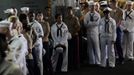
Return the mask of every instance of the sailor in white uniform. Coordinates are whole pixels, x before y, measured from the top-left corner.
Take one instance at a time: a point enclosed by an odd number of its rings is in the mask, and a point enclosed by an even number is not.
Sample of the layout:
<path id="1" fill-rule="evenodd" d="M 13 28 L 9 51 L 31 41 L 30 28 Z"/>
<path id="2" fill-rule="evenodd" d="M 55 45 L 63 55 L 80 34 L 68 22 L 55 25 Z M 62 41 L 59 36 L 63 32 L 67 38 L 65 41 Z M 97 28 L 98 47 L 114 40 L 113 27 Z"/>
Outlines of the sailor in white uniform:
<path id="1" fill-rule="evenodd" d="M 99 65 L 101 61 L 100 58 L 100 53 L 99 38 L 99 34 L 98 29 L 100 18 L 100 14 L 96 11 L 95 10 L 95 2 L 91 1 L 89 5 L 91 8 L 91 10 L 85 15 L 84 20 L 84 24 L 87 30 L 87 44 L 88 42 L 87 47 L 89 48 L 87 48 L 89 59 L 89 64 L 94 65 Z"/>
<path id="2" fill-rule="evenodd" d="M 4 37 L 5 38 L 1 38 L 1 46 L 0 44 L 1 48 L 2 49 L 4 49 L 0 51 L 0 75 L 23 75 L 22 71 L 19 66 L 19 65 L 14 62 L 11 61 L 15 60 L 15 48 L 13 51 L 10 46 L 8 48 L 8 44 L 7 42 L 7 46 L 3 46 L 6 45 L 6 40 L 8 39 L 6 39 L 10 31 L 8 30 L 10 30 L 10 26 L 13 24 L 7 21 L 3 21 L 1 22 L 0 23 L 0 37 Z M 7 56 L 8 58 L 10 60 L 7 60 Z M 16 46 L 18 46 L 17 44 Z"/>
<path id="3" fill-rule="evenodd" d="M 17 54 L 20 54 L 18 58 L 17 56 L 17 60 L 16 63 L 20 64 L 21 69 L 23 70 L 23 74 L 26 75 L 27 75 L 28 72 L 26 64 L 26 55 L 28 55 L 28 48 L 27 41 L 23 34 L 22 33 L 22 28 L 23 30 L 22 25 L 20 21 L 17 22 L 18 26 L 17 24 L 18 28 L 17 26 L 18 36 L 19 40 L 22 42 L 22 46 L 21 51 Z"/>
<path id="4" fill-rule="evenodd" d="M 28 71 L 27 73 L 26 60 L 26 58 L 25 58 L 28 52 L 27 43 L 26 39 L 24 37 L 21 33 L 22 25 L 17 18 L 18 17 L 13 17 L 9 19 L 11 19 L 11 22 L 13 18 L 14 20 L 15 18 L 14 22 L 12 22 L 12 27 L 10 29 L 11 33 L 9 37 L 8 36 L 9 39 L 8 41 L 9 45 L 10 49 L 11 47 L 11 53 L 10 51 L 7 58 L 10 62 L 10 60 L 13 60 L 13 62 L 17 63 L 20 67 L 21 68 L 24 75 L 27 75 Z M 13 30 L 16 30 L 17 34 L 16 33 L 15 35 Z M 10 38 L 11 35 L 12 38 Z M 14 58 L 12 58 L 13 55 Z"/>
<path id="5" fill-rule="evenodd" d="M 53 46 L 54 48 L 52 56 L 52 65 L 55 73 L 57 65 L 58 65 L 60 64 L 57 64 L 59 57 L 60 54 L 62 54 L 63 58 L 63 60 L 61 64 L 60 63 L 61 67 L 60 65 L 61 68 L 60 71 L 63 72 L 67 72 L 68 70 L 68 39 L 71 38 L 71 35 L 68 31 L 68 29 L 66 25 L 62 20 L 62 15 L 61 14 L 57 14 L 55 17 L 56 19 L 56 23 L 52 25 L 51 30 L 51 34 L 53 41 Z"/>
<path id="6" fill-rule="evenodd" d="M 123 13 L 123 20 L 124 18 L 122 28 L 124 33 L 123 36 L 123 54 L 124 58 L 127 58 L 129 60 L 133 60 L 134 56 L 133 55 L 133 49 L 134 35 L 134 10 L 132 9 L 133 5 L 133 2 L 131 1 L 127 1 L 126 6 L 127 6 Z"/>
<path id="7" fill-rule="evenodd" d="M 43 47 L 42 38 L 44 35 L 44 34 L 41 24 L 37 21 L 35 19 L 35 13 L 31 12 L 30 11 L 28 15 L 29 19 L 31 28 L 33 31 L 32 30 L 32 34 L 29 34 L 34 36 L 33 39 L 34 44 L 32 45 L 34 45 L 34 49 L 32 50 L 34 53 L 33 58 L 34 56 L 35 62 L 40 71 L 40 75 L 43 75 L 43 66 L 42 55 Z M 36 35 L 33 35 L 34 34 Z"/>
<path id="8" fill-rule="evenodd" d="M 106 62 L 107 59 L 107 55 L 108 57 L 109 67 L 113 67 L 111 68 L 115 67 L 115 56 L 114 45 L 116 38 L 116 24 L 115 20 L 110 17 L 110 12 L 112 9 L 108 7 L 106 7 L 103 12 L 104 12 L 104 16 L 100 21 L 99 31 L 100 33 L 100 38 L 101 52 L 101 65 L 102 67 L 106 67 L 107 65 L 107 60 Z"/>

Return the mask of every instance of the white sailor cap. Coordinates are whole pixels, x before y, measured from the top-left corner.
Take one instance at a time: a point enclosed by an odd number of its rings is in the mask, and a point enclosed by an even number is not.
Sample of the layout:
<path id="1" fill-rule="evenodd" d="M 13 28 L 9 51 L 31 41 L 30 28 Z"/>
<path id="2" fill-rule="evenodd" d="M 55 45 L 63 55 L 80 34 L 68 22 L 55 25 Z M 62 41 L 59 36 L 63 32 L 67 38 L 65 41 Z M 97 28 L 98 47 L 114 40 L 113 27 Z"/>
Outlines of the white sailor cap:
<path id="1" fill-rule="evenodd" d="M 97 4 L 93 1 L 90 1 L 88 2 L 90 6 L 95 5 Z"/>
<path id="2" fill-rule="evenodd" d="M 0 33 L 6 33 L 9 29 L 10 31 L 11 26 L 12 28 L 12 23 L 8 21 L 3 20 L 5 21 L 0 21 Z"/>
<path id="3" fill-rule="evenodd" d="M 18 10 L 15 8 L 12 9 L 14 10 L 13 14 L 17 15 L 18 14 Z"/>
<path id="4" fill-rule="evenodd" d="M 108 5 L 107 1 L 102 1 L 101 0 L 100 5 Z"/>
<path id="5" fill-rule="evenodd" d="M 103 11 L 112 11 L 112 9 L 108 7 L 106 7 L 106 9 L 105 7 Z"/>
<path id="6" fill-rule="evenodd" d="M 14 12 L 14 9 L 11 8 L 9 9 L 4 10 L 4 13 L 11 14 L 15 13 Z"/>
<path id="7" fill-rule="evenodd" d="M 29 11 L 29 7 L 22 7 L 21 10 L 22 12 L 26 12 Z"/>
<path id="8" fill-rule="evenodd" d="M 133 1 L 127 1 L 126 4 L 129 5 L 133 5 Z"/>

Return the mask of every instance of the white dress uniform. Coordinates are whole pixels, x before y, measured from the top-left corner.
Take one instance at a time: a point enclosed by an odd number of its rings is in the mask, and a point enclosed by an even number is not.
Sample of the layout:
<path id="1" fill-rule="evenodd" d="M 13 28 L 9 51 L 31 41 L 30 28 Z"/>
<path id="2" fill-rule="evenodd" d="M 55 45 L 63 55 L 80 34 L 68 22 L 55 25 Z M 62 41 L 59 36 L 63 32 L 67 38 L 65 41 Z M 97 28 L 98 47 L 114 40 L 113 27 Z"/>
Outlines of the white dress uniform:
<path id="1" fill-rule="evenodd" d="M 37 39 L 35 41 L 34 47 L 37 58 L 37 62 L 40 69 L 40 71 L 41 75 L 43 75 L 43 66 L 42 55 L 43 47 L 42 38 L 44 35 L 44 34 L 41 24 L 35 20 L 34 21 L 30 23 L 30 24 L 33 30 L 34 29 L 35 30 L 37 37 Z"/>
<path id="2" fill-rule="evenodd" d="M 115 57 L 114 44 L 112 44 L 112 41 L 116 41 L 116 24 L 115 20 L 110 17 L 108 18 L 110 19 L 106 19 L 104 16 L 100 21 L 99 32 L 100 32 L 100 36 L 101 50 L 101 65 L 102 67 L 106 67 L 107 65 L 107 60 L 106 62 L 107 59 L 107 55 L 108 57 L 109 67 L 115 67 Z M 107 50 L 106 48 L 107 46 Z"/>
<path id="3" fill-rule="evenodd" d="M 18 36 L 20 41 L 22 42 L 22 46 L 21 51 L 18 52 L 19 56 L 20 57 L 15 56 L 17 57 L 16 63 L 18 63 L 23 71 L 23 74 L 26 75 L 27 75 L 28 72 L 26 64 L 26 55 L 28 55 L 28 50 L 27 41 L 25 37 L 24 38 L 23 34 L 21 34 Z"/>
<path id="4" fill-rule="evenodd" d="M 23 75 L 21 69 L 20 69 L 19 65 L 14 63 L 14 62 L 10 62 L 10 61 L 6 60 L 6 57 L 2 59 L 1 59 L 1 55 L 0 55 L 0 75 Z M 6 34 L 10 28 L 10 26 L 12 26 L 12 23 L 9 22 L 8 21 L 2 21 L 0 22 L 0 31 L 1 33 Z M 15 60 L 15 50 L 11 50 L 9 53 L 10 53 L 10 55 L 7 54 L 5 54 L 9 56 L 8 58 L 12 60 L 14 59 Z M 18 45 L 15 45 L 18 46 Z M 15 38 L 15 37 L 14 37 Z M 13 38 L 12 39 L 13 39 Z M 6 41 L 5 41 L 6 42 Z M 1 54 L 1 53 L 0 53 Z"/>
<path id="5" fill-rule="evenodd" d="M 124 32 L 123 37 L 123 56 L 127 58 L 128 59 L 133 59 L 133 49 L 134 35 L 134 10 L 133 9 L 130 11 L 124 10 L 123 15 L 123 20 L 124 18 L 122 28 L 123 30 L 127 30 L 129 32 Z"/>
<path id="6" fill-rule="evenodd" d="M 7 30 L 10 30 L 12 26 L 12 23 L 8 21 L 1 21 L 0 24 L 0 32 L 3 32 L 5 34 L 10 31 Z M 15 54 L 16 51 L 13 49 L 12 49 L 6 54 L 8 55 L 4 58 L 7 60 L 16 62 L 14 61 L 16 61 Z M 11 43 L 17 39 L 17 36 L 12 37 L 10 40 L 12 40 Z M 15 46 L 20 47 L 18 45 Z M 10 46 L 9 47 L 10 49 Z"/>
<path id="7" fill-rule="evenodd" d="M 20 50 L 22 46 L 22 44 L 17 35 L 15 36 L 14 36 L 9 40 L 8 41 L 9 46 L 10 50 L 7 55 L 6 60 L 7 60 L 11 61 L 16 62 L 17 58 L 16 59 L 17 50 Z"/>
<path id="8" fill-rule="evenodd" d="M 4 60 L 1 64 L 0 62 L 0 75 L 23 75 L 23 74 L 20 68 L 17 64 Z"/>
<path id="9" fill-rule="evenodd" d="M 51 60 L 52 58 L 52 65 L 55 72 L 56 70 L 57 63 L 58 61 L 59 55 L 62 51 L 63 56 L 63 60 L 61 68 L 62 73 L 63 72 L 67 72 L 68 68 L 68 41 L 67 41 L 69 37 L 70 32 L 69 34 L 68 29 L 65 23 L 63 21 L 62 23 L 58 25 L 56 22 L 53 26 L 52 24 L 51 31 L 52 38 L 54 42 L 53 46 L 54 45 L 53 47 L 55 48 L 58 44 L 64 45 L 66 48 L 64 51 L 63 48 L 58 48 L 62 50 L 59 52 L 59 51 L 54 49 L 53 52 Z M 60 28 L 60 30 L 58 33 L 58 28 Z"/>
<path id="10" fill-rule="evenodd" d="M 87 41 L 88 45 L 87 48 L 88 46 L 87 50 L 88 48 L 87 52 L 88 50 L 89 60 L 89 64 L 100 64 L 100 60 L 101 62 L 100 57 L 100 53 L 99 38 L 98 29 L 100 18 L 100 14 L 95 11 L 96 12 L 92 13 L 90 11 L 85 15 L 84 20 L 84 24 L 87 30 Z"/>
<path id="11" fill-rule="evenodd" d="M 26 45 L 26 40 L 24 41 L 25 38 L 21 35 L 20 39 L 18 36 L 16 36 L 12 37 L 8 42 L 9 43 L 10 51 L 6 58 L 6 60 L 12 61 L 13 62 L 17 64 L 18 64 L 22 71 L 24 75 L 27 75 L 27 72 L 26 61 L 25 57 L 27 53 L 27 45 L 26 47 L 27 43 Z"/>

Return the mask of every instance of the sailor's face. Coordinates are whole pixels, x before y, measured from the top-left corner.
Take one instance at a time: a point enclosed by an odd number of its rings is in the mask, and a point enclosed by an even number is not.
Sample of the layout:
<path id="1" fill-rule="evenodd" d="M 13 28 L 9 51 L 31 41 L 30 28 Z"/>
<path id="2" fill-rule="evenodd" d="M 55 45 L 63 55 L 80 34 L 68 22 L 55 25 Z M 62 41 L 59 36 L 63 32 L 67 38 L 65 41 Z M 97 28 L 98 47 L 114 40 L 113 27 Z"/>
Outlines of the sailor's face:
<path id="1" fill-rule="evenodd" d="M 104 16 L 107 18 L 109 18 L 110 14 L 111 13 L 107 11 L 107 12 L 104 13 Z"/>
<path id="2" fill-rule="evenodd" d="M 62 22 L 62 16 L 58 16 L 57 18 L 57 22 Z"/>
<path id="3" fill-rule="evenodd" d="M 38 19 L 36 20 L 42 20 L 44 18 L 42 13 L 39 14 L 38 13 L 36 18 Z"/>
<path id="4" fill-rule="evenodd" d="M 29 16 L 29 20 L 31 23 L 34 19 L 35 21 L 35 14 L 34 13 L 27 15 Z"/>
<path id="5" fill-rule="evenodd" d="M 127 9 L 130 10 L 132 9 L 133 5 L 131 4 L 127 4 Z"/>
<path id="6" fill-rule="evenodd" d="M 94 11 L 95 7 L 95 5 L 91 5 L 90 7 L 91 11 Z"/>
<path id="7" fill-rule="evenodd" d="M 117 4 L 117 2 L 109 2 L 109 4 L 111 8 L 116 6 Z"/>
<path id="8" fill-rule="evenodd" d="M 22 20 L 22 24 L 24 25 L 28 25 L 29 23 L 29 18 L 27 16 L 27 18 Z"/>

